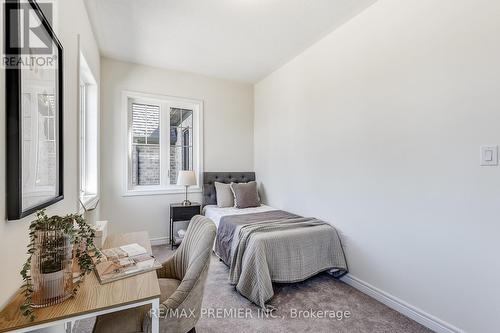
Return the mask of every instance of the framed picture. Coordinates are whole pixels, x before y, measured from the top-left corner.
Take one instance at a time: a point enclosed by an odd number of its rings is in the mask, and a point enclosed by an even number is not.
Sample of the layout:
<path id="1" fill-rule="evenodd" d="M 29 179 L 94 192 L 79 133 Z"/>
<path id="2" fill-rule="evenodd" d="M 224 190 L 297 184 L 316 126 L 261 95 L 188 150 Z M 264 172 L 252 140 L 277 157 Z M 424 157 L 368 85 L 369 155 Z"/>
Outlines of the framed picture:
<path id="1" fill-rule="evenodd" d="M 12 221 L 22 218 L 63 199 L 63 49 L 46 16 L 51 14 L 52 7 L 43 7 L 44 12 L 35 1 L 17 1 L 7 0 L 5 7 L 5 46 L 7 58 L 6 67 L 7 157 L 7 218 Z"/>

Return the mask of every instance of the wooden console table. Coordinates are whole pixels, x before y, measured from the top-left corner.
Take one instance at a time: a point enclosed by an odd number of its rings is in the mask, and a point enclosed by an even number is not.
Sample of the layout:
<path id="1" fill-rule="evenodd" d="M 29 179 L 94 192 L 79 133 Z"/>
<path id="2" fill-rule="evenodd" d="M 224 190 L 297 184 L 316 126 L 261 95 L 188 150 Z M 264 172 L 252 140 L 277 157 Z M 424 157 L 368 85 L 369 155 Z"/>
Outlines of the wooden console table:
<path id="1" fill-rule="evenodd" d="M 43 308 L 35 309 L 34 313 L 36 317 L 33 322 L 21 315 L 19 307 L 25 300 L 20 291 L 0 313 L 0 332 L 26 332 L 51 326 L 64 324 L 67 332 L 71 332 L 74 321 L 78 320 L 150 304 L 157 314 L 159 308 L 160 290 L 156 272 L 153 271 L 127 278 L 103 285 L 99 283 L 94 272 L 87 275 L 81 284 L 76 295 L 63 303 Z M 110 248 L 133 243 L 137 243 L 144 247 L 151 253 L 149 237 L 147 232 L 138 232 L 108 236 L 103 248 Z M 159 333 L 159 317 L 152 315 L 152 333 Z"/>

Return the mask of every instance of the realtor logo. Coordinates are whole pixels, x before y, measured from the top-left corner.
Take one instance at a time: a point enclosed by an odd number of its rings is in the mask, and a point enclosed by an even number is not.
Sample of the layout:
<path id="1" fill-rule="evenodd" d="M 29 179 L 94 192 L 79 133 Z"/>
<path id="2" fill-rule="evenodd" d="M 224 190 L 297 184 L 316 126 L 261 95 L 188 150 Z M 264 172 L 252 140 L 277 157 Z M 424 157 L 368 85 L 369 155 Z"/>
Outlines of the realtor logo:
<path id="1" fill-rule="evenodd" d="M 8 34 L 6 42 L 4 45 L 4 55 L 51 55 L 53 46 L 51 38 L 47 33 L 43 25 L 42 20 L 33 8 L 28 1 L 10 0 L 5 0 L 4 5 L 4 16 L 6 33 Z M 52 25 L 52 13 L 53 7 L 51 3 L 37 3 L 50 25 Z"/>

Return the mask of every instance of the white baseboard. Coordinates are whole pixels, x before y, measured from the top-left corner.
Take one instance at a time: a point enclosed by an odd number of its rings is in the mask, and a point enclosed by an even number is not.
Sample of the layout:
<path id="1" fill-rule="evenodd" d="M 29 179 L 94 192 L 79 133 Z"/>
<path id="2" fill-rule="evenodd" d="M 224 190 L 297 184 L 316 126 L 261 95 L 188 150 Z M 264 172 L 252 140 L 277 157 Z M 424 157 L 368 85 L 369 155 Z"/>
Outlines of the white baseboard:
<path id="1" fill-rule="evenodd" d="M 170 242 L 168 237 L 159 237 L 161 238 L 156 238 L 150 239 L 151 245 L 152 246 L 166 245 L 170 243 Z"/>
<path id="2" fill-rule="evenodd" d="M 438 333 L 465 333 L 464 331 L 427 313 L 407 303 L 402 300 L 383 291 L 349 274 L 341 278 L 342 281 L 360 291 L 368 295 L 391 308 L 410 318 L 428 328 Z"/>

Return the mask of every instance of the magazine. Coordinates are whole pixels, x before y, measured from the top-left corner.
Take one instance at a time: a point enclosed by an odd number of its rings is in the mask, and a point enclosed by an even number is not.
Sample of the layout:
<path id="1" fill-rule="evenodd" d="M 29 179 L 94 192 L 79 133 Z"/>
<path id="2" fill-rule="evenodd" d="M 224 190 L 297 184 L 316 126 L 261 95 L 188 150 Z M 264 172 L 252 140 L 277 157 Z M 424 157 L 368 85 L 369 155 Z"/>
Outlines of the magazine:
<path id="1" fill-rule="evenodd" d="M 96 265 L 95 269 L 98 279 L 101 284 L 105 284 L 110 282 L 148 272 L 161 268 L 161 264 L 152 255 L 148 254 L 146 250 L 137 244 L 131 244 L 125 246 L 109 249 L 101 250 L 101 259 Z"/>

